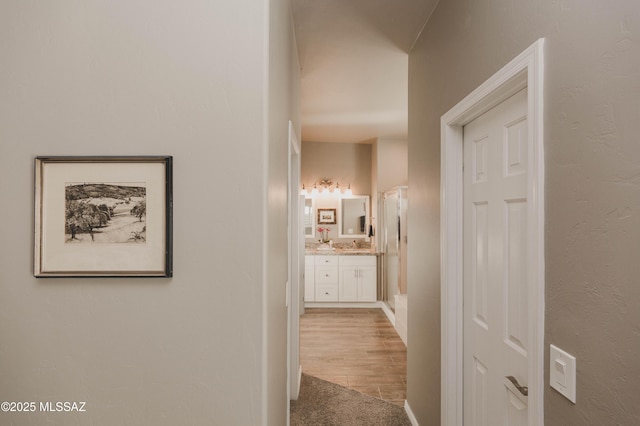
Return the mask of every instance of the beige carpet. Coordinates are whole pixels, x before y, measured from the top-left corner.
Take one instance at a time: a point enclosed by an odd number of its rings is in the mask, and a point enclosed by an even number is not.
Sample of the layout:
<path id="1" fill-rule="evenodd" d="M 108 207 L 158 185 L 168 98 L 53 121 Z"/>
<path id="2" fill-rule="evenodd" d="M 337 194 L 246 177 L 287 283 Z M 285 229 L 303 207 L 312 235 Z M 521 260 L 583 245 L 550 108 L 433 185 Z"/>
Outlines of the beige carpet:
<path id="1" fill-rule="evenodd" d="M 299 399 L 291 402 L 291 426 L 411 426 L 411 423 L 402 407 L 314 377 L 303 374 Z"/>

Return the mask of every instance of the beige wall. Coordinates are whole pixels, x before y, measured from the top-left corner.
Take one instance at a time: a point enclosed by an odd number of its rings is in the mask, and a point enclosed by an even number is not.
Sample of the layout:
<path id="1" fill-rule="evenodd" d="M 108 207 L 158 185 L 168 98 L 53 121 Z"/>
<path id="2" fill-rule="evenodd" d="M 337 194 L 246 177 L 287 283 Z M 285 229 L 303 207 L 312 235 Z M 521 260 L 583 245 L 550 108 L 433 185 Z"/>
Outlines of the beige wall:
<path id="1" fill-rule="evenodd" d="M 375 145 L 377 160 L 377 193 L 388 191 L 397 186 L 406 186 L 408 183 L 408 144 L 406 140 L 378 139 Z"/>
<path id="2" fill-rule="evenodd" d="M 309 142 L 303 141 L 302 145 L 301 166 L 301 180 L 309 190 L 315 181 L 325 178 L 332 179 L 334 183 L 338 182 L 342 185 L 350 184 L 354 195 L 371 195 L 371 172 L 372 154 L 371 143 L 339 143 Z"/>
<path id="3" fill-rule="evenodd" d="M 379 194 L 392 189 L 398 186 L 406 186 L 408 183 L 408 140 L 378 138 L 372 145 L 372 197 L 373 221 L 374 229 L 377 230 L 383 226 L 381 219 L 382 217 L 379 206 L 380 201 Z M 376 232 L 375 237 L 375 243 L 377 247 L 382 247 L 382 232 Z M 403 264 L 402 268 L 406 271 L 406 255 L 402 259 Z M 403 290 L 406 292 L 406 285 Z"/>
<path id="4" fill-rule="evenodd" d="M 292 118 L 297 135 L 300 135 L 299 114 L 299 83 L 300 79 L 298 59 L 293 33 L 293 26 L 289 0 L 270 0 L 269 75 L 269 129 L 267 191 L 267 209 L 268 215 L 267 226 L 265 230 L 267 277 L 265 289 L 266 316 L 264 341 L 266 346 L 267 355 L 266 366 L 267 370 L 265 394 L 268 412 L 264 419 L 268 425 L 285 425 L 288 417 L 287 379 L 288 375 L 287 356 L 287 308 L 285 304 L 286 285 L 288 278 L 288 215 L 287 208 L 289 139 L 288 138 L 288 120 Z"/>
<path id="5" fill-rule="evenodd" d="M 297 117 L 297 89 L 288 87 L 286 78 L 297 79 L 291 59 L 288 1 L 220 0 L 182 4 L 163 0 L 114 2 L 61 0 L 56 2 L 0 2 L 0 193 L 5 201 L 0 228 L 3 243 L 0 250 L 0 401 L 87 401 L 86 414 L 0 413 L 0 423 L 20 425 L 82 425 L 91 424 L 150 425 L 203 424 L 281 425 L 286 416 L 286 313 L 284 292 L 286 257 L 267 253 L 266 247 L 286 253 L 285 196 L 287 119 Z M 170 279 L 35 279 L 32 274 L 33 226 L 33 159 L 35 155 L 105 155 L 164 154 L 174 155 L 174 277 Z M 269 35 L 278 42 L 269 53 L 265 41 Z M 288 77 L 273 76 L 284 71 Z"/>
<path id="6" fill-rule="evenodd" d="M 408 400 L 420 424 L 434 425 L 440 414 L 440 269 L 439 264 L 440 116 L 539 37 L 545 37 L 545 68 L 546 268 L 546 345 L 553 344 L 577 356 L 577 405 L 573 405 L 548 386 L 548 353 L 545 374 L 545 425 L 626 424 L 640 423 L 639 387 L 640 319 L 640 289 L 638 285 L 640 242 L 640 146 L 634 133 L 640 110 L 640 9 L 636 0 L 621 0 L 616 2 L 543 0 L 531 2 L 449 0 L 440 3 L 410 55 L 409 70 L 409 297 Z"/>
<path id="7" fill-rule="evenodd" d="M 350 183 L 354 195 L 371 195 L 372 145 L 367 143 L 356 143 L 352 144 L 346 143 L 303 142 L 301 160 L 301 183 L 305 183 L 306 189 L 311 190 L 313 183 L 325 178 L 340 183 L 341 187 Z M 315 208 L 338 208 L 339 199 L 335 197 L 318 197 L 315 202 Z M 333 240 L 338 240 L 338 230 L 337 225 L 328 225 L 331 231 L 328 236 Z"/>

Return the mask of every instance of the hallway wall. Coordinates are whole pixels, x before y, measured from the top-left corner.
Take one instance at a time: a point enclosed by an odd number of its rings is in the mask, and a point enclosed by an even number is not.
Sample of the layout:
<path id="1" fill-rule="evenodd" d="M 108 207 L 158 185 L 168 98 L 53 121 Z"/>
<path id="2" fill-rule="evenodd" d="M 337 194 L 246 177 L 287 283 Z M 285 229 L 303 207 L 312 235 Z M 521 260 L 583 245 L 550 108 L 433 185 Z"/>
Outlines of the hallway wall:
<path id="1" fill-rule="evenodd" d="M 300 70 L 293 32 L 293 24 L 290 9 L 290 0 L 270 0 L 269 19 L 269 94 L 268 117 L 269 121 L 268 164 L 267 175 L 263 181 L 267 185 L 266 198 L 268 216 L 265 231 L 265 250 L 263 254 L 267 270 L 265 288 L 265 332 L 264 341 L 266 353 L 266 382 L 264 387 L 267 411 L 263 419 L 264 424 L 273 425 L 286 425 L 288 415 L 287 380 L 288 376 L 287 355 L 287 308 L 285 304 L 286 285 L 288 278 L 288 173 L 289 150 L 288 125 L 289 118 L 293 121 L 296 134 L 300 135 L 299 101 L 300 97 Z M 252 239 L 244 242 L 253 243 Z"/>
<path id="2" fill-rule="evenodd" d="M 0 423 L 18 425 L 166 425 L 189 424 L 250 425 L 283 424 L 286 417 L 286 225 L 279 217 L 286 208 L 287 120 L 297 120 L 297 88 L 278 72 L 295 81 L 297 65 L 291 43 L 289 0 L 218 0 L 185 4 L 162 0 L 32 2 L 13 0 L 0 2 L 0 192 L 3 202 L 0 238 L 0 401 L 86 401 L 86 413 L 0 413 Z M 174 277 L 129 279 L 35 279 L 33 275 L 33 160 L 35 155 L 145 155 L 174 155 Z M 267 247 L 285 255 L 266 255 Z M 277 52 L 266 40 L 277 39 Z"/>
<path id="3" fill-rule="evenodd" d="M 408 144 L 406 140 L 386 139 L 378 138 L 373 146 L 376 155 L 374 161 L 376 171 L 375 175 L 376 179 L 375 192 L 380 193 L 391 190 L 398 186 L 406 186 L 408 183 Z"/>
<path id="4" fill-rule="evenodd" d="M 640 343 L 640 287 L 636 281 L 640 273 L 640 179 L 640 145 L 635 137 L 640 108 L 640 6 L 636 0 L 621 0 L 616 2 L 543 0 L 514 2 L 503 0 L 452 0 L 440 2 L 409 56 L 409 231 L 409 299 L 408 400 L 420 424 L 433 425 L 440 416 L 440 116 L 541 36 L 545 38 L 545 69 L 546 267 L 546 348 L 553 343 L 577 357 L 577 402 L 575 406 L 548 386 L 549 359 L 546 352 L 545 391 L 545 425 L 636 424 L 640 421 L 640 407 L 637 403 Z"/>

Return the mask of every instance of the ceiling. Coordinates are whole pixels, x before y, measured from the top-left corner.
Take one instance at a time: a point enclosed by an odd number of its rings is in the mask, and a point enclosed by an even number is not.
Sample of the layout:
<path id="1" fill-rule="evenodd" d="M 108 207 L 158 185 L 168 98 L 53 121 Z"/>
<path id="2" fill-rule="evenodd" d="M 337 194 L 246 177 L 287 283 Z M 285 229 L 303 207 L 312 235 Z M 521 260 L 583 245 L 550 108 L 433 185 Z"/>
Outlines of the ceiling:
<path id="1" fill-rule="evenodd" d="M 301 102 L 302 140 L 321 142 L 363 142 L 374 138 L 407 139 L 407 121 L 408 53 L 439 0 L 291 0 L 301 71 Z"/>

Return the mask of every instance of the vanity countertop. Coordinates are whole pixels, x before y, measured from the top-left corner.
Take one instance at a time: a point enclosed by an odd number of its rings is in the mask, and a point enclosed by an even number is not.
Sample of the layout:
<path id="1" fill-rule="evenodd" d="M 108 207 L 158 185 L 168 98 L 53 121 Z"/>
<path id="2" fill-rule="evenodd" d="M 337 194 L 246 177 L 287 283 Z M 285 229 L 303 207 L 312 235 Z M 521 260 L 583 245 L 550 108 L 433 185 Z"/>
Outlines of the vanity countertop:
<path id="1" fill-rule="evenodd" d="M 373 255 L 377 256 L 381 254 L 373 249 L 359 248 L 361 249 L 347 249 L 341 248 L 329 249 L 307 248 L 306 247 L 305 252 L 306 255 L 361 255 L 359 256 L 368 255 Z"/>

